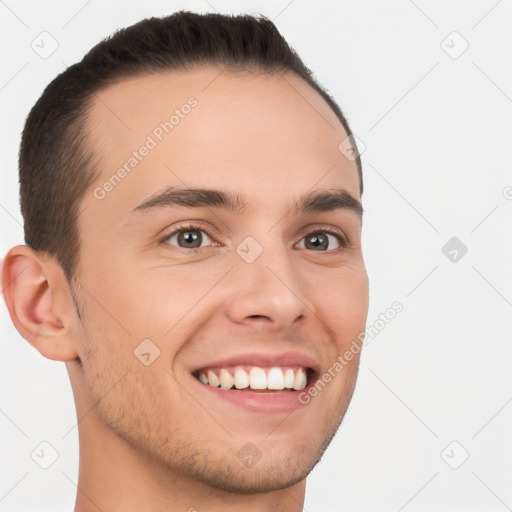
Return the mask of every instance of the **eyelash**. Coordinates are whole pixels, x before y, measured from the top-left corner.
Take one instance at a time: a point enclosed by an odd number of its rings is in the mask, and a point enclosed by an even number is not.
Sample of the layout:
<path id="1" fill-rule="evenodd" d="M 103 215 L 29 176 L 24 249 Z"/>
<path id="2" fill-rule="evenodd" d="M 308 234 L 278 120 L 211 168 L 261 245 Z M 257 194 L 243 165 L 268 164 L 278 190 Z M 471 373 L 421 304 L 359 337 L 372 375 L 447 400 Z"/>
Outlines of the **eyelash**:
<path id="1" fill-rule="evenodd" d="M 339 252 L 346 248 L 350 247 L 350 241 L 342 231 L 332 226 L 315 226 L 302 237 L 301 240 L 309 235 L 319 233 L 327 233 L 336 237 L 340 246 L 339 248 L 327 251 L 317 251 L 320 252 L 330 252 L 335 251 Z M 169 246 L 165 242 L 173 235 L 182 231 L 203 231 L 213 240 L 214 236 L 208 226 L 199 221 L 195 223 L 191 222 L 175 227 L 164 236 L 160 241 L 160 243 Z M 172 246 L 188 254 L 193 253 L 198 253 L 205 248 L 187 248 L 176 246 Z"/>

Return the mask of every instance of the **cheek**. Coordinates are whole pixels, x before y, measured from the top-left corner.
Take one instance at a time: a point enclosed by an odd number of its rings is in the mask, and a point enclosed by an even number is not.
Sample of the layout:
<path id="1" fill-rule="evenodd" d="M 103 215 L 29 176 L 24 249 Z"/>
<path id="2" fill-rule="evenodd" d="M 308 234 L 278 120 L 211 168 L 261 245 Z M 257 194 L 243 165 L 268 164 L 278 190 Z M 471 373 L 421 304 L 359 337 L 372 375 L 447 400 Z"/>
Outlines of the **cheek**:
<path id="1" fill-rule="evenodd" d="M 308 279 L 306 287 L 308 299 L 312 304 L 316 313 L 326 325 L 330 327 L 335 334 L 337 340 L 351 341 L 352 337 L 356 337 L 365 327 L 369 305 L 368 288 L 368 278 L 364 266 L 360 265 L 353 268 L 343 268 L 338 270 L 328 269 L 328 271 L 320 272 L 316 276 L 311 275 Z"/>
<path id="2" fill-rule="evenodd" d="M 150 332 L 136 328 L 136 321 L 131 314 L 131 323 L 127 328 L 129 332 L 101 307 L 96 304 L 89 306 L 88 315 L 84 316 L 83 343 L 83 352 L 85 356 L 82 361 L 84 377 L 94 402 L 102 401 L 101 408 L 104 414 L 112 416 L 116 410 L 131 409 L 139 411 L 152 395 L 156 397 L 158 390 L 163 391 L 168 385 L 168 381 L 172 380 L 167 370 L 168 353 L 162 340 Z M 139 336 L 137 331 L 144 332 L 145 336 Z"/>
<path id="3" fill-rule="evenodd" d="M 159 339 L 165 339 L 167 344 L 177 337 L 197 315 L 201 315 L 205 304 L 209 301 L 215 302 L 215 296 L 223 287 L 214 288 L 225 272 L 224 268 L 219 269 L 203 268 L 195 270 L 167 267 L 159 269 L 150 269 L 137 276 L 132 276 L 132 282 L 121 291 L 126 309 L 131 312 L 135 330 L 142 336 L 147 337 L 152 335 Z M 137 297 L 134 297 L 134 290 L 137 290 Z"/>

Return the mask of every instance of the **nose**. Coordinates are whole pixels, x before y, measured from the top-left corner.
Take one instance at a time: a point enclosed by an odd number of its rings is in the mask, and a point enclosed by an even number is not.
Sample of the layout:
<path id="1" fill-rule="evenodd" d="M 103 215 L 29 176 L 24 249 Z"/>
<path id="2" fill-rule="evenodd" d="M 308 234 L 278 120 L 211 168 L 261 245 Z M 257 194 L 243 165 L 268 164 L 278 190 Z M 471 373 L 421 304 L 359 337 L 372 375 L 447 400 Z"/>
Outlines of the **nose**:
<path id="1" fill-rule="evenodd" d="M 308 316 L 313 314 L 313 307 L 306 297 L 298 268 L 293 265 L 293 260 L 284 247 L 281 246 L 274 251 L 266 250 L 251 264 L 241 259 L 236 263 L 236 268 L 231 277 L 234 283 L 235 290 L 224 304 L 226 314 L 232 322 L 260 329 L 269 329 L 275 331 L 287 329 L 305 321 Z"/>

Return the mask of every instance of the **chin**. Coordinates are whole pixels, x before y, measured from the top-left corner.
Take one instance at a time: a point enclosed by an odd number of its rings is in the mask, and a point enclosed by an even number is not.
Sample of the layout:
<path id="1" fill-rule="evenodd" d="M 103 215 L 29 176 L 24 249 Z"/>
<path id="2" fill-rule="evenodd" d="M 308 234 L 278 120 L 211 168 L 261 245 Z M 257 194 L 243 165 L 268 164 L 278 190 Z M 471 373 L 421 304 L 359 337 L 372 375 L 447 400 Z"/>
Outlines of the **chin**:
<path id="1" fill-rule="evenodd" d="M 291 453 L 275 450 L 267 452 L 257 452 L 254 445 L 249 446 L 242 454 L 236 453 L 231 457 L 221 456 L 217 453 L 210 452 L 192 460 L 189 459 L 186 471 L 191 478 L 219 491 L 240 494 L 252 494 L 267 493 L 290 487 L 305 479 L 320 459 L 328 444 L 328 442 L 320 446 L 304 446 L 296 447 Z M 245 457 L 246 452 L 249 456 Z"/>
<path id="2" fill-rule="evenodd" d="M 261 465 L 258 469 L 256 466 L 251 468 L 241 467 L 227 467 L 219 471 L 212 472 L 209 468 L 204 468 L 194 475 L 195 479 L 200 481 L 212 488 L 226 492 L 240 494 L 253 494 L 268 493 L 282 489 L 288 488 L 305 479 L 315 465 L 308 465 L 307 469 L 303 464 L 300 468 L 293 468 L 292 464 L 296 464 L 296 460 L 288 462 L 283 461 L 277 462 L 270 462 L 265 465 L 260 461 L 257 465 Z M 271 467 L 267 466 L 271 463 Z"/>

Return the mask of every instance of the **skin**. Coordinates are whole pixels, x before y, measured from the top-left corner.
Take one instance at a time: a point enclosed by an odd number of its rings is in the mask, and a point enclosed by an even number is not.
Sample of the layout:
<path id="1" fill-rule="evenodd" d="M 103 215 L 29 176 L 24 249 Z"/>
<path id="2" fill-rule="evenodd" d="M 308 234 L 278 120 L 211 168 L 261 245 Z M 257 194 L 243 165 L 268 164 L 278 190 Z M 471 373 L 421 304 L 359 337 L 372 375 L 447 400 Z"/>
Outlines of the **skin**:
<path id="1" fill-rule="evenodd" d="M 82 200 L 79 226 L 81 241 L 79 273 L 72 289 L 80 317 L 62 270 L 53 258 L 46 258 L 23 245 L 10 249 L 3 265 L 4 297 L 16 329 L 46 358 L 66 362 L 76 403 L 80 449 L 79 479 L 75 512 L 104 511 L 216 510 L 302 511 L 307 476 L 320 458 L 341 423 L 353 393 L 359 361 L 359 353 L 309 404 L 290 413 L 254 413 L 211 397 L 199 386 L 190 386 L 191 369 L 232 354 L 297 351 L 315 358 L 323 374 L 365 329 L 368 306 L 368 281 L 361 248 L 361 218 L 349 209 L 295 215 L 289 205 L 307 192 L 342 188 L 359 201 L 359 183 L 355 162 L 348 160 L 337 148 L 347 135 L 333 112 L 317 92 L 295 75 L 232 73 L 211 68 L 131 78 L 98 92 L 86 125 L 101 175 Z M 220 189 L 244 196 L 248 206 L 241 214 L 212 207 L 168 207 L 142 214 L 129 212 L 137 205 L 167 186 Z M 93 189 L 105 183 L 164 119 L 193 96 L 199 104 L 101 201 L 93 196 Z M 201 221 L 211 232 L 197 252 L 177 246 L 177 237 L 162 239 L 189 221 Z M 345 249 L 331 236 L 328 251 L 307 249 L 304 241 L 328 226 L 340 229 L 351 242 Z M 134 349 L 148 337 L 159 348 L 160 356 L 147 367 L 134 356 Z M 235 250 L 248 235 L 254 238 L 264 250 L 253 263 L 246 263 Z M 252 468 L 242 464 L 237 452 L 251 442 L 262 456 Z"/>

